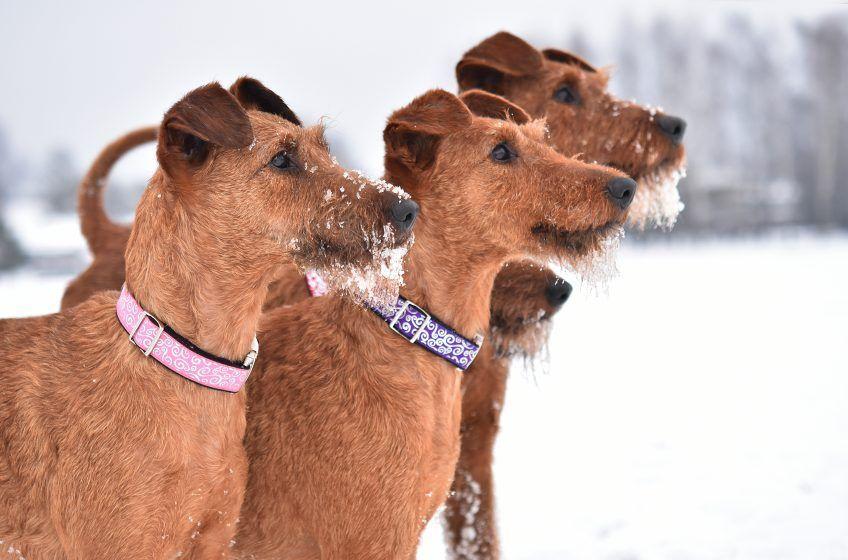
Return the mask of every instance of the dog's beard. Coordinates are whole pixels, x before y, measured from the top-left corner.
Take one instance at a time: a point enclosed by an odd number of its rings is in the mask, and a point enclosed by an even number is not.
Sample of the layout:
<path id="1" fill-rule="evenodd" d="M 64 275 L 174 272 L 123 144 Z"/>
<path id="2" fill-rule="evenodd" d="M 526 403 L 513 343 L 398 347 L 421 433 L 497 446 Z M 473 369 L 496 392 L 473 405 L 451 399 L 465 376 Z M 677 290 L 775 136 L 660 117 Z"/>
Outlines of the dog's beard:
<path id="1" fill-rule="evenodd" d="M 334 188 L 327 188 L 324 195 L 324 217 L 308 229 L 320 232 L 306 243 L 289 247 L 295 255 L 295 260 L 301 268 L 314 270 L 323 278 L 329 291 L 343 295 L 357 302 L 385 310 L 394 309 L 400 288 L 403 284 L 404 259 L 414 239 L 412 234 L 407 234 L 402 242 L 398 242 L 394 229 L 391 225 L 385 224 L 369 231 L 360 225 L 358 236 L 350 229 L 358 220 L 352 215 L 345 215 L 345 209 L 360 204 L 365 192 L 371 190 L 380 193 L 392 193 L 400 200 L 410 199 L 409 194 L 399 187 L 378 179 L 370 179 L 358 171 L 343 171 L 342 183 Z M 333 157 L 333 166 L 339 166 Z"/>
<path id="2" fill-rule="evenodd" d="M 554 251 L 556 264 L 572 271 L 577 274 L 583 284 L 595 289 L 607 287 L 608 283 L 618 272 L 615 262 L 615 255 L 624 235 L 624 229 L 620 224 L 612 222 L 600 227 L 579 231 L 571 231 L 560 229 L 549 223 L 539 224 L 532 229 L 533 233 L 545 247 Z"/>
<path id="3" fill-rule="evenodd" d="M 651 225 L 667 231 L 674 226 L 678 217 L 684 206 L 680 198 L 678 187 L 679 181 L 686 176 L 685 165 L 681 164 L 665 164 L 638 177 L 638 188 L 628 214 L 628 224 L 640 231 Z"/>
<path id="4" fill-rule="evenodd" d="M 550 331 L 551 323 L 544 310 L 540 310 L 537 314 L 523 319 L 516 325 L 511 325 L 505 322 L 502 323 L 493 317 L 491 329 L 488 343 L 492 344 L 495 357 L 500 358 L 514 358 L 531 359 L 539 354 L 545 347 Z"/>
<path id="5" fill-rule="evenodd" d="M 363 233 L 361 254 L 370 255 L 370 259 L 322 259 L 308 258 L 301 250 L 300 255 L 307 258 L 298 259 L 304 268 L 312 268 L 323 278 L 331 292 L 339 293 L 357 302 L 385 310 L 394 308 L 400 288 L 403 287 L 404 259 L 413 241 L 412 234 L 402 243 L 396 243 L 393 227 L 385 225 L 382 232 Z"/>
<path id="6" fill-rule="evenodd" d="M 538 376 L 547 374 L 550 366 L 550 355 L 548 343 L 552 326 L 550 318 L 541 311 L 539 316 L 528 319 L 519 326 L 505 327 L 500 327 L 493 323 L 488 341 L 492 345 L 495 357 L 501 360 L 507 360 L 514 364 L 519 364 L 522 370 L 534 379 Z"/>

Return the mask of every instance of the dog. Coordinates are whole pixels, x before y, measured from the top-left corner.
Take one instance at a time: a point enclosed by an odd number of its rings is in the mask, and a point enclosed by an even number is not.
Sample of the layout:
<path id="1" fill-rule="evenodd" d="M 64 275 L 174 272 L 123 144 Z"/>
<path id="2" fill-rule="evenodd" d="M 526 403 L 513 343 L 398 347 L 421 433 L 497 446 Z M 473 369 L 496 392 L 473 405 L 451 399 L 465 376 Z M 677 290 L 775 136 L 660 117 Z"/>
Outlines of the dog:
<path id="1" fill-rule="evenodd" d="M 492 467 L 494 442 L 499 429 L 500 414 L 503 407 L 510 360 L 536 357 L 547 340 L 551 319 L 568 299 L 572 291 L 571 285 L 548 268 L 543 268 L 531 261 L 510 262 L 498 275 L 492 290 L 490 336 L 463 378 L 461 434 L 460 454 L 452 486 L 444 509 L 445 533 L 452 556 L 459 558 L 494 558 L 499 552 Z"/>
<path id="2" fill-rule="evenodd" d="M 238 558 L 413 558 L 421 531 L 448 494 L 458 457 L 462 375 L 479 348 L 479 335 L 489 330 L 490 296 L 496 275 L 504 263 L 527 254 L 573 262 L 593 257 L 619 229 L 638 185 L 621 171 L 568 159 L 546 144 L 543 122 L 532 122 L 524 111 L 498 96 L 474 91 L 461 99 L 445 91 L 432 90 L 393 114 L 384 129 L 386 182 L 402 185 L 422 205 L 413 244 L 408 254 L 403 295 L 393 306 L 365 308 L 330 294 L 266 311 L 259 331 L 264 354 L 249 390 L 248 427 L 244 443 L 250 459 L 247 489 L 235 549 Z"/>
<path id="3" fill-rule="evenodd" d="M 456 72 L 460 92 L 478 88 L 505 96 L 534 116 L 546 118 L 550 132 L 550 142 L 563 154 L 605 164 L 622 170 L 640 183 L 628 216 L 628 223 L 638 229 L 650 224 L 671 228 L 681 207 L 676 183 L 684 175 L 685 151 L 682 142 L 687 124 L 682 119 L 615 98 L 607 92 L 608 74 L 595 68 L 577 55 L 554 49 L 539 51 L 518 37 L 504 31 L 486 39 L 466 53 L 457 65 Z M 500 558 L 493 507 L 494 493 L 491 474 L 492 448 L 497 431 L 497 420 L 484 421 L 479 403 L 501 403 L 508 369 L 508 348 L 501 348 L 502 359 L 490 359 L 486 352 L 464 379 L 465 397 L 463 407 L 463 426 L 484 426 L 462 432 L 462 454 L 456 476 L 454 495 L 449 498 L 446 510 L 446 535 L 454 558 Z M 539 309 L 537 301 L 517 297 L 509 306 L 521 317 L 529 317 Z M 517 282 L 510 282 L 508 275 L 514 272 L 519 280 L 525 271 L 522 267 L 505 269 L 495 286 L 508 286 L 513 293 L 525 294 Z M 528 329 L 519 336 L 545 337 L 538 329 Z M 508 344 L 522 346 L 515 340 L 509 339 Z M 526 300 L 530 307 L 520 309 Z"/>
<path id="4" fill-rule="evenodd" d="M 289 260 L 321 269 L 343 266 L 374 267 L 377 252 L 404 250 L 417 206 L 402 192 L 360 180 L 359 198 L 344 205 L 325 198 L 327 184 L 344 184 L 348 173 L 331 159 L 321 127 L 304 128 L 280 97 L 252 78 L 241 78 L 227 91 L 215 82 L 189 93 L 166 113 L 157 134 L 159 167 L 139 203 L 126 252 L 126 283 L 122 292 L 102 292 L 63 312 L 39 318 L 0 320 L 0 442 L 0 536 L 20 556 L 33 559 L 219 558 L 228 554 L 243 497 L 247 465 L 243 444 L 245 425 L 245 392 L 240 390 L 256 357 L 255 335 L 267 286 L 281 264 Z M 348 223 L 349 230 L 326 230 L 327 221 Z M 360 233 L 374 230 L 386 233 L 381 240 Z"/>
<path id="5" fill-rule="evenodd" d="M 683 145 L 686 123 L 682 118 L 664 113 L 656 109 L 617 99 L 607 91 L 608 72 L 596 68 L 577 55 L 556 49 L 538 50 L 521 39 L 507 32 L 499 32 L 470 49 L 456 65 L 456 75 L 460 91 L 479 88 L 505 97 L 535 117 L 545 117 L 550 131 L 550 141 L 561 153 L 617 168 L 628 174 L 640 184 L 628 218 L 630 225 L 640 228 L 653 224 L 666 228 L 672 227 L 682 207 L 677 187 L 678 180 L 685 175 L 685 150 Z"/>

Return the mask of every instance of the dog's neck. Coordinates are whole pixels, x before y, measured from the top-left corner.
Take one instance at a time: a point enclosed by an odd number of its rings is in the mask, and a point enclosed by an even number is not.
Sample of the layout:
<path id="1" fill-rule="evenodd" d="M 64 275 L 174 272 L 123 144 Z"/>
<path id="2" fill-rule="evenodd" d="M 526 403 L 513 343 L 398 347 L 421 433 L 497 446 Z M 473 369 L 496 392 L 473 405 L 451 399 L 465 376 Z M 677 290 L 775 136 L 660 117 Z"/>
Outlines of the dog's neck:
<path id="1" fill-rule="evenodd" d="M 274 259 L 252 253 L 250 244 L 236 247 L 240 235 L 232 223 L 225 220 L 217 220 L 213 223 L 192 215 L 191 209 L 169 190 L 158 175 L 151 182 L 140 203 L 126 253 L 126 280 L 128 288 L 144 309 L 169 325 L 178 333 L 206 351 L 232 360 L 241 361 L 250 350 L 268 285 L 276 268 Z"/>
<path id="2" fill-rule="evenodd" d="M 421 213 L 415 225 L 415 240 L 408 254 L 404 279 L 405 285 L 401 290 L 402 295 L 442 320 L 459 333 L 470 339 L 479 334 L 485 334 L 489 328 L 491 295 L 496 275 L 510 256 L 504 251 L 478 247 L 475 240 L 466 238 L 468 232 L 458 218 L 455 223 L 444 223 L 451 218 L 440 219 L 449 209 L 444 205 L 436 209 L 437 201 L 428 201 L 425 197 L 420 199 Z"/>

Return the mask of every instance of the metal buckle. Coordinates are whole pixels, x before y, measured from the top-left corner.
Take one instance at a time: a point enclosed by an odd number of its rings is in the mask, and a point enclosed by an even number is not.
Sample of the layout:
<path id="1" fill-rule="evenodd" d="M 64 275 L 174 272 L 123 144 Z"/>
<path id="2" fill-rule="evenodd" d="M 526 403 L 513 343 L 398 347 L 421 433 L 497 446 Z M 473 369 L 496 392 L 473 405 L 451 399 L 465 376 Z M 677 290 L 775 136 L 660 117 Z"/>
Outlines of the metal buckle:
<path id="1" fill-rule="evenodd" d="M 251 372 L 258 355 L 259 347 L 257 338 L 255 336 L 251 345 L 251 349 L 247 355 L 243 363 L 243 366 L 249 368 Z"/>
<path id="2" fill-rule="evenodd" d="M 405 300 L 402 306 L 397 312 L 389 324 L 389 328 L 403 337 L 406 338 L 404 334 L 395 328 L 396 323 L 403 315 L 410 306 L 425 316 L 424 320 L 419 328 L 415 332 L 412 337 L 407 340 L 411 343 L 415 343 L 431 321 L 431 316 L 425 310 L 408 300 Z"/>
<path id="3" fill-rule="evenodd" d="M 147 312 L 142 310 L 142 313 L 137 323 L 130 333 L 129 338 L 131 342 L 140 348 L 145 356 L 149 356 L 152 352 L 160 337 L 164 330 L 164 325 L 157 320 L 154 316 Z M 145 318 L 149 318 L 158 328 L 158 329 L 149 346 L 146 350 L 139 345 L 134 339 L 136 333 L 142 324 Z"/>

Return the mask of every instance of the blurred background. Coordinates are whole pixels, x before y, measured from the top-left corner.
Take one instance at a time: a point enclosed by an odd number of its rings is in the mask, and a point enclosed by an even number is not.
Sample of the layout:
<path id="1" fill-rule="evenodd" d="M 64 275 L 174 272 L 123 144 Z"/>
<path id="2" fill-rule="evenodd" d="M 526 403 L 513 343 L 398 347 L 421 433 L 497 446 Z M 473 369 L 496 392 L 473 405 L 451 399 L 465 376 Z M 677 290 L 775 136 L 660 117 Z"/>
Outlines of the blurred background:
<path id="1" fill-rule="evenodd" d="M 548 358 L 529 365 L 512 378 L 496 458 L 500 523 L 506 559 L 848 559 L 848 273 L 848 8 L 837 4 L 601 2 L 395 2 L 294 4 L 270 1 L 177 3 L 7 1 L 0 9 L 0 317 L 55 312 L 65 284 L 89 261 L 74 212 L 76 183 L 101 147 L 128 129 L 157 122 L 166 109 L 190 89 L 216 79 L 227 85 L 240 75 L 253 74 L 279 93 L 305 122 L 326 121 L 332 148 L 342 163 L 378 176 L 382 166 L 381 130 L 389 113 L 433 86 L 455 91 L 454 66 L 464 51 L 500 29 L 511 31 L 538 47 L 565 48 L 612 72 L 611 91 L 623 98 L 661 107 L 687 120 L 688 176 L 679 185 L 686 208 L 673 231 L 629 232 L 619 256 L 619 275 L 602 288 L 581 285 L 556 320 Z M 156 163 L 152 147 L 135 151 L 118 165 L 105 192 L 112 218 L 127 220 Z M 444 558 L 437 521 L 426 532 L 419 558 Z"/>

